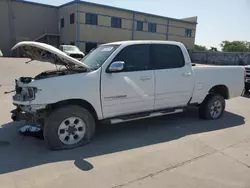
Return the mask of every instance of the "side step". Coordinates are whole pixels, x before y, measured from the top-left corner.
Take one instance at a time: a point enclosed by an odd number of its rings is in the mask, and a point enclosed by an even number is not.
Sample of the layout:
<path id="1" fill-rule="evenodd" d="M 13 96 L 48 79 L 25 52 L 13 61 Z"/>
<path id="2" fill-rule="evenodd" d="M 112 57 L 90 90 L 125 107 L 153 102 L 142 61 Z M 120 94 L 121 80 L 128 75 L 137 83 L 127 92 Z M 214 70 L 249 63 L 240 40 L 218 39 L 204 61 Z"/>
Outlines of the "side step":
<path id="1" fill-rule="evenodd" d="M 136 120 L 149 118 L 154 117 L 166 115 L 171 114 L 180 113 L 184 111 L 184 108 L 180 108 L 176 109 L 167 109 L 159 111 L 147 112 L 145 112 L 133 114 L 122 116 L 120 116 L 115 118 L 109 119 L 110 123 L 113 124 L 125 122 L 130 121 Z"/>

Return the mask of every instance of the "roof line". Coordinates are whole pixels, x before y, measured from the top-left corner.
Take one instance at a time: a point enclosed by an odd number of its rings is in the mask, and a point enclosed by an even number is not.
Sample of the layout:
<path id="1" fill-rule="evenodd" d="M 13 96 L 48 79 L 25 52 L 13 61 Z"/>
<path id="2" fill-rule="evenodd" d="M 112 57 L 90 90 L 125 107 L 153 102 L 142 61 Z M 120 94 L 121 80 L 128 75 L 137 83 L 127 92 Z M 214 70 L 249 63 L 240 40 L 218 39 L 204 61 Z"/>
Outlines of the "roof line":
<path id="1" fill-rule="evenodd" d="M 17 2 L 21 2 L 33 4 L 38 5 L 50 7 L 55 8 L 62 8 L 62 7 L 70 5 L 76 3 L 84 4 L 89 5 L 97 6 L 101 7 L 114 9 L 122 11 L 130 12 L 133 13 L 142 14 L 146 15 L 160 18 L 167 19 L 171 20 L 185 23 L 198 24 L 197 22 L 190 21 L 179 19 L 168 17 L 157 15 L 149 13 L 142 12 L 128 9 L 120 8 L 108 5 L 106 5 L 95 3 L 85 1 L 77 0 L 73 0 L 67 3 L 63 4 L 59 6 L 56 6 L 47 4 L 32 2 L 28 0 L 14 0 Z"/>
<path id="2" fill-rule="evenodd" d="M 58 6 L 51 5 L 47 4 L 34 2 L 27 0 L 15 0 L 13 1 L 20 2 L 27 3 L 35 5 L 46 6 L 46 7 L 57 8 Z"/>
<path id="3" fill-rule="evenodd" d="M 70 5 L 81 1 L 78 0 L 73 0 L 69 2 L 61 5 L 59 6 L 58 7 L 58 8 L 62 8 L 62 7 Z"/>
<path id="4" fill-rule="evenodd" d="M 120 8 L 108 5 L 106 5 L 95 3 L 79 0 L 73 0 L 73 1 L 66 3 L 60 6 L 59 7 L 59 8 L 70 5 L 76 3 L 84 4 L 89 5 L 97 6 L 101 7 L 114 9 L 124 11 L 133 13 L 142 14 L 150 16 L 154 16 L 155 17 L 167 19 L 171 20 L 176 21 L 187 23 L 198 24 L 198 23 L 194 21 L 195 22 L 179 19 L 168 17 L 157 15 L 149 13 L 142 12 L 128 9 Z"/>

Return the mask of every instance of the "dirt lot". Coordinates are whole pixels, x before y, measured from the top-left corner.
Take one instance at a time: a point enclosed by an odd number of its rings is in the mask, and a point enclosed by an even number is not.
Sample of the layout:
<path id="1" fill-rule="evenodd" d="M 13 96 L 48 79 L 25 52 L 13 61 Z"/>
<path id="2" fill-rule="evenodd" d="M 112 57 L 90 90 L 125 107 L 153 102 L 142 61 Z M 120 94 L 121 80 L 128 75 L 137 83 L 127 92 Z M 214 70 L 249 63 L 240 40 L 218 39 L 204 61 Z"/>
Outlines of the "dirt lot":
<path id="1" fill-rule="evenodd" d="M 212 187 L 216 188 L 223 187 L 227 188 L 250 187 L 250 97 L 239 97 L 227 102 L 227 111 L 222 119 L 215 121 L 205 121 L 197 118 L 197 111 L 193 110 L 180 114 L 121 124 L 98 127 L 96 140 L 92 143 L 78 149 L 63 151 L 51 151 L 46 149 L 43 141 L 34 138 L 21 136 L 16 132 L 22 124 L 11 122 L 9 110 L 13 109 L 11 102 L 11 94 L 6 95 L 2 93 L 13 89 L 14 79 L 23 76 L 31 76 L 43 70 L 53 67 L 49 64 L 37 63 L 24 64 L 25 59 L 11 59 L 1 58 L 0 63 L 0 182 L 2 188 L 27 188 L 31 187 L 46 188 L 66 188 L 70 187 L 79 188 L 85 187 L 90 188 L 100 187 L 104 188 L 119 187 L 134 188 L 138 187 L 149 188 L 154 187 L 161 188 L 172 187 L 176 188 L 183 187 L 188 188 L 199 187 Z"/>

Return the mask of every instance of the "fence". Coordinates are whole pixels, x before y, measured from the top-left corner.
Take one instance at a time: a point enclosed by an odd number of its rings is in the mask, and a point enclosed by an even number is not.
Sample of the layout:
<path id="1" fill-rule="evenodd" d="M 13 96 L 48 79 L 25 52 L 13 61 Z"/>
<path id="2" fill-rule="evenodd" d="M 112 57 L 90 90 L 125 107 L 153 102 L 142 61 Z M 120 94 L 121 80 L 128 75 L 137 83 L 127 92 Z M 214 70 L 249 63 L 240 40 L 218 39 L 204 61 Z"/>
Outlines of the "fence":
<path id="1" fill-rule="evenodd" d="M 193 52 L 189 54 L 191 54 L 191 58 L 193 63 L 202 64 L 224 65 L 239 65 L 239 61 L 243 61 L 245 65 L 250 65 L 250 53 L 244 53 L 238 52 L 240 53 L 234 52 L 214 52 L 211 51 L 207 52 Z"/>

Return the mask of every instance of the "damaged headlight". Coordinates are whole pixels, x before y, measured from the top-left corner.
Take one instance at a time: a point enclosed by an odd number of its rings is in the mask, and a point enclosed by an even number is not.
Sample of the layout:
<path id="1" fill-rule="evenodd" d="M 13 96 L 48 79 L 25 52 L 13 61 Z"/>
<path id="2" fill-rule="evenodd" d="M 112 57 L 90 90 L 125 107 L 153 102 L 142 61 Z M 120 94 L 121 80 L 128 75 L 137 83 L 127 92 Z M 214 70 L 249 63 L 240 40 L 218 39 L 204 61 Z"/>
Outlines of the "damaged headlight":
<path id="1" fill-rule="evenodd" d="M 38 89 L 34 87 L 24 87 L 22 88 L 20 93 L 17 92 L 16 95 L 13 96 L 13 100 L 22 101 L 30 101 L 34 99 L 35 99 L 35 94 L 37 93 Z"/>

